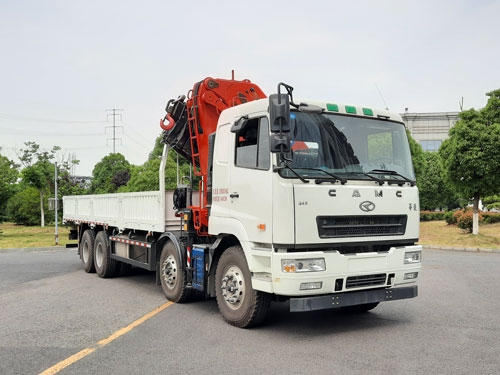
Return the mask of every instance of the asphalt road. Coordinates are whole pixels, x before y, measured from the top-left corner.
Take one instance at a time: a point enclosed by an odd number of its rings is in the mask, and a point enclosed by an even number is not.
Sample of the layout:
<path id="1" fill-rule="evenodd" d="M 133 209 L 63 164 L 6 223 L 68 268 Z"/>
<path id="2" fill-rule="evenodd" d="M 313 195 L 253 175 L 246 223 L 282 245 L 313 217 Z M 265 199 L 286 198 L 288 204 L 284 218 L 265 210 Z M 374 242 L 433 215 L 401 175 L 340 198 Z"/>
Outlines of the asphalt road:
<path id="1" fill-rule="evenodd" d="M 47 251 L 0 251 L 0 374 L 36 374 L 48 370 L 56 372 L 54 365 L 64 363 L 60 374 L 184 374 L 201 372 L 211 374 L 500 374 L 500 254 L 476 253 L 424 250 L 424 265 L 419 283 L 419 295 L 416 299 L 381 303 L 373 312 L 357 315 L 347 315 L 332 311 L 289 314 L 287 303 L 274 303 L 265 325 L 256 329 L 246 330 L 234 328 L 223 321 L 213 300 L 195 302 L 187 304 L 167 304 L 153 275 L 137 270 L 126 276 L 105 280 L 83 272 L 75 250 Z M 126 326 L 141 318 L 134 328 Z M 143 316 L 153 311 L 155 316 Z"/>

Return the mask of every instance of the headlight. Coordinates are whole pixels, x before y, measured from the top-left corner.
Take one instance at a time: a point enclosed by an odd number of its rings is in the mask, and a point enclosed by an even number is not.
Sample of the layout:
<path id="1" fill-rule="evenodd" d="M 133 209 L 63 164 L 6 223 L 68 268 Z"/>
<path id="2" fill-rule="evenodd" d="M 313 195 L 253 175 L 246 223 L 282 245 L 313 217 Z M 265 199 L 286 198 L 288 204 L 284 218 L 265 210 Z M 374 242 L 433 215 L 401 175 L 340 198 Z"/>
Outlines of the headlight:
<path id="1" fill-rule="evenodd" d="M 282 265 L 282 271 L 286 273 L 314 272 L 324 271 L 326 270 L 326 266 L 324 258 L 319 258 L 315 259 L 298 259 L 300 260 L 292 259 L 284 259 L 281 261 Z"/>
<path id="2" fill-rule="evenodd" d="M 409 264 L 420 263 L 421 261 L 421 251 L 414 251 L 410 252 L 405 252 L 404 263 L 405 264 Z"/>

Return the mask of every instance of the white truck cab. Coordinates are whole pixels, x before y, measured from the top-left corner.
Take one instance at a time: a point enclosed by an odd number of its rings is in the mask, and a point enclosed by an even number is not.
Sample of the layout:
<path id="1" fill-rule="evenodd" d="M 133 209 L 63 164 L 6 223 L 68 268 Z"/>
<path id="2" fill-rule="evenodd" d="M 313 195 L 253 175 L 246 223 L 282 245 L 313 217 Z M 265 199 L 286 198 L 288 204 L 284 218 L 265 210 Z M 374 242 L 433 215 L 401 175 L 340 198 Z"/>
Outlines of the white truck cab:
<path id="1" fill-rule="evenodd" d="M 415 244 L 419 236 L 419 200 L 404 123 L 398 114 L 338 104 L 313 102 L 313 106 L 321 108 L 321 113 L 290 112 L 290 149 L 284 156 L 289 166 L 278 170 L 280 154 L 270 152 L 269 100 L 259 100 L 225 110 L 221 116 L 215 137 L 209 231 L 214 236 L 229 233 L 236 237 L 244 250 L 252 277 L 253 287 L 264 292 L 293 297 L 322 295 L 390 287 L 415 283 L 420 267 L 421 247 Z M 235 131 L 236 125 L 243 117 L 246 123 Z M 412 287 L 411 294 L 417 293 Z"/>

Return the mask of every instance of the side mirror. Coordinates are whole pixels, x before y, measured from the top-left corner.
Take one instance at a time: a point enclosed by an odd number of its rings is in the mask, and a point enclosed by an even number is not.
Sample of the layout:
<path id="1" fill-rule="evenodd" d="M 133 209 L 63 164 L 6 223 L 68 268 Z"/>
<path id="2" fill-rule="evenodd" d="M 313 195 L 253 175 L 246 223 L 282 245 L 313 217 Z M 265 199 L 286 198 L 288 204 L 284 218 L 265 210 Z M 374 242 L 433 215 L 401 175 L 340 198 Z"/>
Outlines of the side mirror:
<path id="1" fill-rule="evenodd" d="M 243 130 L 246 126 L 248 122 L 248 116 L 244 116 L 240 118 L 239 118 L 232 126 L 230 130 L 233 133 L 238 133 Z"/>
<path id="2" fill-rule="evenodd" d="M 290 132 L 290 105 L 289 98 L 288 94 L 273 94 L 269 96 L 269 108 L 271 127 L 271 133 L 285 133 Z"/>
<path id="3" fill-rule="evenodd" d="M 281 134 L 274 134 L 270 136 L 270 145 L 271 151 L 272 153 L 276 153 L 280 152 L 285 153 L 290 152 L 291 148 L 290 144 L 291 142 L 291 138 L 289 133 L 283 133 Z"/>

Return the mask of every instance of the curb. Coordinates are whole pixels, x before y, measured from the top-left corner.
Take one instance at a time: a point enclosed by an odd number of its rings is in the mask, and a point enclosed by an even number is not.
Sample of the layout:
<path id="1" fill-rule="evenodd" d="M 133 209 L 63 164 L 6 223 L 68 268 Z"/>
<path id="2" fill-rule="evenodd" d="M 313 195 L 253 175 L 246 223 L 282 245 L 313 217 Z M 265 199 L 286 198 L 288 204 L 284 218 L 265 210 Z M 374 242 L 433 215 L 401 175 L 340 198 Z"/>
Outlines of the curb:
<path id="1" fill-rule="evenodd" d="M 43 247 L 21 248 L 0 248 L 0 253 L 5 252 L 3 253 L 12 252 L 58 252 L 69 251 L 77 249 L 76 247 L 72 248 L 67 248 L 64 246 L 53 246 L 51 247 Z"/>
<path id="2" fill-rule="evenodd" d="M 420 245 L 422 246 L 424 250 L 442 250 L 449 251 L 470 252 L 474 252 L 491 253 L 495 253 L 500 254 L 500 249 L 486 248 L 467 248 L 459 247 L 451 246 L 453 247 L 445 246 L 424 245 Z"/>

